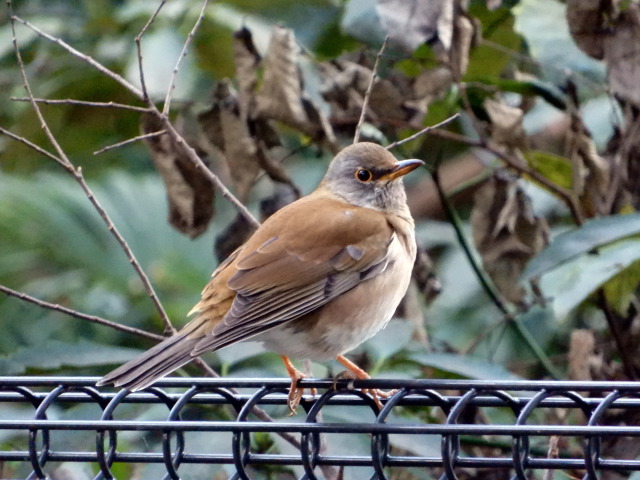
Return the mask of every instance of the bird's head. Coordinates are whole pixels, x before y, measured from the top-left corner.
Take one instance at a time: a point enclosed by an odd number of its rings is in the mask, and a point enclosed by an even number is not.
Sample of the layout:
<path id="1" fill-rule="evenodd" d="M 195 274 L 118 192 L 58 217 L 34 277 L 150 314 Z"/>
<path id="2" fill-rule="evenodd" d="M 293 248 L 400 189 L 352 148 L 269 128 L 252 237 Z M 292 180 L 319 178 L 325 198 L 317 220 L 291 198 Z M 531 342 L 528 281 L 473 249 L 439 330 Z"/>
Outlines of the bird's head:
<path id="1" fill-rule="evenodd" d="M 361 142 L 350 146 L 344 149 L 333 159 L 323 180 L 323 185 L 333 193 L 351 204 L 363 207 L 386 211 L 402 210 L 406 204 L 406 196 L 401 180 L 403 176 L 425 163 L 420 160 L 412 159 L 399 161 L 385 148 L 373 143 Z"/>

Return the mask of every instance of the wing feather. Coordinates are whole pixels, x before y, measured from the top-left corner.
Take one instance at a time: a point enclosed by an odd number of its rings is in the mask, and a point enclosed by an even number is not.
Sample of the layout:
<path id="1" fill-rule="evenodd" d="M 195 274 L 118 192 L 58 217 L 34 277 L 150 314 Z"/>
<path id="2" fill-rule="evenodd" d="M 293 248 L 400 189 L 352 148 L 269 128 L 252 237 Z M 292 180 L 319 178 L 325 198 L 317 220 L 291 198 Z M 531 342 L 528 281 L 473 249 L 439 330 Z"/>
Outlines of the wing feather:
<path id="1" fill-rule="evenodd" d="M 388 263 L 387 248 L 395 234 L 382 213 L 373 210 L 350 206 L 340 202 L 341 210 L 361 210 L 352 214 L 358 214 L 357 228 L 351 220 L 353 215 L 335 215 L 337 209 L 326 209 L 330 215 L 320 213 L 312 218 L 307 214 L 309 210 L 305 208 L 303 217 L 293 212 L 287 212 L 287 221 L 280 232 L 268 231 L 269 224 L 264 224 L 265 231 L 257 238 L 252 238 L 239 255 L 234 265 L 236 270 L 227 282 L 227 286 L 237 293 L 231 307 L 220 323 L 194 347 L 193 356 L 247 339 L 282 324 L 295 320 L 320 307 L 364 281 L 384 271 Z M 318 237 L 309 242 L 308 233 L 311 223 Z"/>

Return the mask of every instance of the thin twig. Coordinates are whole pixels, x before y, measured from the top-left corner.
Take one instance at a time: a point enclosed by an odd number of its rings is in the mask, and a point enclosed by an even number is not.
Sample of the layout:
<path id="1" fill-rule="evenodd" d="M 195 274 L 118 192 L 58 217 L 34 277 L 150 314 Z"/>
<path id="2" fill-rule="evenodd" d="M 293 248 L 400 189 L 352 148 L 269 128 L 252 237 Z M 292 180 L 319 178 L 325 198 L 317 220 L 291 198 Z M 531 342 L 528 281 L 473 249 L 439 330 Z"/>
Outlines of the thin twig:
<path id="1" fill-rule="evenodd" d="M 149 112 L 149 108 L 136 106 L 114 102 L 102 102 L 88 101 L 69 99 L 52 99 L 34 98 L 34 102 L 50 105 L 56 105 L 60 104 L 65 105 L 77 105 L 94 107 L 122 109 L 135 111 L 143 113 Z M 32 100 L 28 98 L 23 98 L 11 97 L 12 101 L 25 102 L 29 102 Z"/>
<path id="2" fill-rule="evenodd" d="M 60 164 L 62 166 L 66 168 L 65 164 L 60 158 L 37 145 L 31 142 L 25 138 L 21 136 L 15 134 L 1 127 L 0 128 L 0 133 L 4 134 L 14 140 L 24 144 L 28 147 Z"/>
<path id="3" fill-rule="evenodd" d="M 104 147 L 103 148 L 93 152 L 93 155 L 98 155 L 107 151 L 117 148 L 121 147 L 130 143 L 134 143 L 134 142 L 162 135 L 166 133 L 166 130 L 161 130 L 149 133 L 130 138 L 121 142 Z"/>
<path id="4" fill-rule="evenodd" d="M 143 36 L 154 21 L 165 4 L 167 0 L 161 0 L 159 5 L 135 39 L 136 46 L 137 50 L 139 73 L 139 77 L 142 91 L 143 95 L 143 101 L 147 102 L 149 101 L 148 92 L 146 85 L 143 66 L 141 40 Z"/>
<path id="5" fill-rule="evenodd" d="M 597 290 L 597 301 L 604 315 L 612 335 L 622 362 L 625 373 L 630 380 L 637 380 L 637 377 L 634 366 L 633 357 L 628 348 L 626 348 L 622 333 L 618 324 L 618 320 L 607 299 L 603 287 Z"/>
<path id="6" fill-rule="evenodd" d="M 402 140 L 396 141 L 385 147 L 388 150 L 390 150 L 405 143 L 409 142 L 433 130 L 441 127 L 446 125 L 459 117 L 460 115 L 459 113 L 455 113 L 455 114 L 440 122 L 434 125 L 429 126 L 410 136 Z"/>
<path id="7" fill-rule="evenodd" d="M 169 114 L 172 95 L 175 88 L 175 82 L 182 60 L 186 57 L 188 48 L 192 41 L 194 36 L 204 17 L 206 8 L 208 4 L 208 0 L 204 0 L 202 6 L 200 13 L 192 29 L 189 33 L 186 39 L 179 57 L 172 72 L 170 82 L 165 99 L 164 106 L 162 112 L 165 116 Z"/>
<path id="8" fill-rule="evenodd" d="M 157 295 L 146 274 L 124 238 L 120 233 L 105 210 L 94 195 L 84 178 L 80 167 L 76 168 L 69 159 L 48 126 L 45 120 L 32 92 L 18 44 L 15 28 L 15 15 L 11 14 L 12 40 L 24 87 L 31 102 L 32 107 L 39 121 L 42 128 L 61 161 L 59 163 L 79 184 L 92 204 L 106 224 L 108 229 L 116 239 L 127 256 L 131 264 L 141 280 L 144 287 L 160 315 L 165 326 L 165 330 L 175 331 Z M 9 9 L 12 10 L 12 3 L 8 0 Z M 82 58 L 87 56 L 81 54 Z"/>
<path id="9" fill-rule="evenodd" d="M 561 199 L 562 199 L 570 210 L 576 224 L 581 225 L 584 223 L 583 215 L 572 193 L 556 184 L 535 170 L 523 164 L 510 156 L 481 140 L 477 140 L 446 130 L 430 130 L 428 134 L 455 141 L 490 152 L 501 160 L 515 170 L 530 177 L 542 185 Z"/>
<path id="10" fill-rule="evenodd" d="M 36 298 L 25 293 L 17 291 L 0 284 L 0 292 L 38 306 L 44 308 L 68 315 L 76 318 L 105 326 L 120 331 L 140 336 L 149 339 L 159 341 L 164 340 L 163 336 L 159 335 L 136 328 L 120 324 L 97 316 L 85 314 L 72 309 Z"/>
<path id="11" fill-rule="evenodd" d="M 364 97 L 363 104 L 361 109 L 361 113 L 355 131 L 353 143 L 358 143 L 360 138 L 360 132 L 365 119 L 368 107 L 370 97 L 375 81 L 380 60 L 383 54 L 387 44 L 389 36 L 387 36 L 384 41 L 376 57 L 372 72 L 370 81 Z"/>
<path id="12" fill-rule="evenodd" d="M 16 16 L 11 16 L 17 21 L 19 21 L 27 26 L 43 37 L 61 46 L 75 56 L 85 61 L 102 73 L 122 84 L 125 88 L 133 93 L 142 100 L 147 102 L 150 111 L 154 115 L 164 124 L 168 134 L 179 144 L 185 145 L 185 150 L 190 158 L 196 165 L 215 186 L 226 199 L 253 225 L 257 227 L 259 223 L 247 208 L 202 161 L 193 148 L 191 148 L 180 134 L 169 121 L 155 106 L 150 99 L 144 97 L 143 92 L 133 85 L 92 58 L 74 49 L 63 41 L 58 41 L 58 39 L 41 31 L 41 30 Z M 138 58 L 139 62 L 141 62 L 141 57 Z"/>
<path id="13" fill-rule="evenodd" d="M 16 15 L 11 15 L 12 25 L 16 20 L 32 30 L 40 36 L 50 41 L 59 45 L 73 55 L 88 63 L 105 75 L 114 80 L 120 84 L 138 98 L 144 100 L 143 94 L 141 90 L 118 74 L 107 68 L 89 56 L 77 50 L 59 38 L 53 36 L 43 31 L 29 22 Z M 15 27 L 14 30 L 14 39 L 15 37 Z M 11 4 L 10 0 L 7 2 Z"/>

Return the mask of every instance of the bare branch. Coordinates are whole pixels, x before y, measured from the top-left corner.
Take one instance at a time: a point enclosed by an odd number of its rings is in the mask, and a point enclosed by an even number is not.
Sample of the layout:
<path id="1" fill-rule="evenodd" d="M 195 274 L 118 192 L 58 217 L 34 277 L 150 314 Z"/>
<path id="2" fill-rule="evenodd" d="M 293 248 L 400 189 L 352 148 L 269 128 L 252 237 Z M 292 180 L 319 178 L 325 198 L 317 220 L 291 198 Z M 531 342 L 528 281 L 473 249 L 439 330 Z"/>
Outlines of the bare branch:
<path id="1" fill-rule="evenodd" d="M 38 306 L 44 308 L 68 315 L 76 318 L 105 326 L 120 331 L 133 334 L 153 340 L 159 341 L 164 340 L 165 337 L 132 327 L 126 326 L 97 316 L 85 314 L 63 306 L 38 299 L 25 293 L 14 290 L 0 284 L 0 292 Z"/>
<path id="2" fill-rule="evenodd" d="M 25 138 L 21 136 L 15 134 L 1 127 L 0 128 L 0 133 L 1 133 L 13 139 L 14 140 L 24 144 L 28 147 L 60 164 L 61 166 L 65 167 L 64 162 L 60 158 L 49 152 L 45 150 L 41 147 L 31 142 Z"/>
<path id="3" fill-rule="evenodd" d="M 127 145 L 127 144 L 153 137 L 162 135 L 166 133 L 166 130 L 161 130 L 149 133 L 130 138 L 121 142 L 107 146 L 103 148 L 93 152 L 93 155 L 98 155 L 107 151 Z"/>
<path id="4" fill-rule="evenodd" d="M 227 200 L 253 225 L 257 227 L 259 223 L 243 203 L 238 200 L 233 194 L 214 173 L 209 170 L 196 153 L 187 143 L 177 130 L 173 126 L 169 121 L 167 117 L 162 114 L 145 94 L 130 83 L 95 60 L 91 57 L 76 50 L 64 42 L 42 31 L 25 20 L 12 15 L 12 21 L 18 21 L 24 24 L 43 37 L 61 46 L 75 56 L 83 60 L 104 74 L 117 81 L 142 100 L 146 101 L 149 106 L 149 111 L 163 122 L 167 131 L 178 144 L 185 145 L 187 153 L 194 163 L 203 171 L 205 175 L 216 187 Z M 32 100 L 32 104 L 35 106 L 36 102 Z M 141 55 L 138 60 L 141 62 Z"/>
<path id="5" fill-rule="evenodd" d="M 175 86 L 175 81 L 182 61 L 187 54 L 187 50 L 193 39 L 193 38 L 203 19 L 205 14 L 205 10 L 208 4 L 208 0 L 204 0 L 202 6 L 200 13 L 192 29 L 189 33 L 184 43 L 183 48 L 172 73 L 169 86 L 167 92 L 162 113 L 168 115 L 170 108 L 171 99 Z"/>
<path id="6" fill-rule="evenodd" d="M 77 105 L 94 107 L 122 109 L 135 111 L 143 113 L 149 113 L 149 108 L 130 105 L 113 102 L 99 102 L 79 100 L 69 99 L 50 99 L 34 98 L 33 101 L 44 104 L 51 105 Z M 29 102 L 32 100 L 28 98 L 23 98 L 11 97 L 12 101 L 25 102 Z"/>
<path id="7" fill-rule="evenodd" d="M 469 146 L 479 148 L 489 152 L 496 156 L 511 168 L 530 177 L 535 180 L 564 201 L 570 210 L 575 221 L 579 226 L 585 222 L 580 208 L 571 192 L 557 185 L 535 170 L 523 164 L 502 151 L 492 147 L 483 141 L 470 138 L 453 132 L 442 130 L 430 130 L 428 134 L 444 138 L 463 143 Z"/>
<path id="8" fill-rule="evenodd" d="M 32 92 L 18 44 L 15 28 L 15 21 L 18 17 L 11 14 L 12 40 L 24 86 L 33 109 L 40 122 L 41 126 L 50 142 L 56 151 L 60 160 L 59 164 L 79 183 L 85 194 L 120 245 L 142 282 L 144 287 L 161 317 L 167 331 L 176 332 L 146 274 L 143 270 L 126 241 L 114 225 L 106 211 L 98 201 L 84 179 L 81 168 L 75 168 L 54 136 L 45 120 Z M 10 11 L 13 7 L 10 0 L 8 4 Z M 82 58 L 89 58 L 82 54 Z"/>
<path id="9" fill-rule="evenodd" d="M 372 72 L 370 82 L 366 91 L 361 111 L 361 114 L 356 127 L 353 143 L 358 143 L 360 138 L 360 132 L 365 119 L 370 97 L 375 81 L 380 60 L 383 54 L 385 49 L 388 42 L 389 37 L 387 36 L 384 41 L 377 55 Z"/>
<path id="10" fill-rule="evenodd" d="M 432 126 L 429 126 L 410 136 L 402 140 L 394 142 L 386 147 L 387 150 L 390 150 L 405 143 L 409 142 L 425 134 L 434 129 L 436 129 L 446 125 L 459 117 L 460 116 L 459 112 Z"/>
<path id="11" fill-rule="evenodd" d="M 91 65 L 102 73 L 120 84 L 138 98 L 145 100 L 144 96 L 141 90 L 136 87 L 121 76 L 105 67 L 91 57 L 77 50 L 62 40 L 43 31 L 29 22 L 13 14 L 11 17 L 12 26 L 16 20 L 32 30 L 40 36 L 50 41 L 59 45 L 73 55 L 83 60 Z M 13 28 L 13 35 L 15 40 L 15 28 Z M 11 1 L 7 2 L 11 5 Z"/>
<path id="12" fill-rule="evenodd" d="M 139 73 L 139 77 L 144 101 L 147 102 L 149 101 L 148 92 L 146 86 L 145 78 L 144 74 L 142 53 L 141 40 L 143 36 L 146 32 L 150 26 L 155 20 L 160 11 L 166 3 L 166 0 L 161 0 L 159 5 L 135 39 L 136 46 L 137 50 Z"/>

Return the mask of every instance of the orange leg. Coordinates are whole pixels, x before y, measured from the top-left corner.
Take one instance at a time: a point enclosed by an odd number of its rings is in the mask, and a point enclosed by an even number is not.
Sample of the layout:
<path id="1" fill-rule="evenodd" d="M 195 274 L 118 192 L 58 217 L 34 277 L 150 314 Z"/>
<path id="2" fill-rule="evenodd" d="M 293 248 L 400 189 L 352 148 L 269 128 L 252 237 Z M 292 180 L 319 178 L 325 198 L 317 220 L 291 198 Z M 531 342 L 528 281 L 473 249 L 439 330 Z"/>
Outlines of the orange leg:
<path id="1" fill-rule="evenodd" d="M 347 358 L 342 355 L 337 355 L 336 360 L 344 366 L 348 370 L 353 373 L 356 378 L 365 380 L 371 378 L 369 374 L 361 368 Z M 369 393 L 373 398 L 377 406 L 382 410 L 382 404 L 379 398 L 387 398 L 392 395 L 396 391 L 387 392 L 377 389 L 364 389 L 363 392 Z"/>
<path id="2" fill-rule="evenodd" d="M 281 354 L 280 356 L 291 379 L 290 391 L 289 395 L 288 404 L 291 414 L 294 415 L 304 393 L 304 388 L 300 388 L 296 385 L 300 379 L 306 378 L 306 376 L 296 368 L 288 357 Z M 316 389 L 311 389 L 312 395 L 316 393 Z"/>

